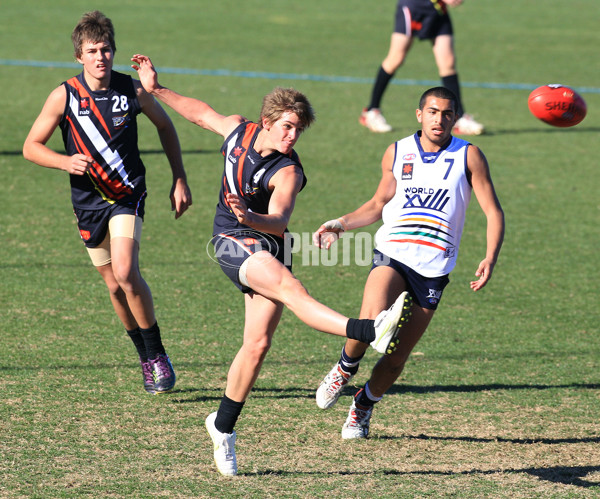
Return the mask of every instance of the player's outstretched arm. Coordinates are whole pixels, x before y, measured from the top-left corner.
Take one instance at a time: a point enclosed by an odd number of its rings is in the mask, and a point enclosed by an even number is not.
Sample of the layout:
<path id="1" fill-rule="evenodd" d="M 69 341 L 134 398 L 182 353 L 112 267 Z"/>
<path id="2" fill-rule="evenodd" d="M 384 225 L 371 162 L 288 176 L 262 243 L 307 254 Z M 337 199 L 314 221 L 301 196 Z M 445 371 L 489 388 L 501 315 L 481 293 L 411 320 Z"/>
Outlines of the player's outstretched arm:
<path id="1" fill-rule="evenodd" d="M 333 243 L 339 238 L 344 231 L 355 229 L 369 225 L 376 222 L 381 219 L 382 211 L 386 203 L 394 196 L 396 188 L 396 182 L 392 169 L 394 161 L 395 146 L 392 144 L 387 148 L 382 160 L 382 175 L 377 190 L 371 199 L 354 211 L 334 220 L 323 223 L 313 235 L 313 244 L 320 248 L 329 249 Z"/>
<path id="2" fill-rule="evenodd" d="M 187 97 L 159 84 L 157 73 L 151 61 L 146 55 L 136 54 L 131 59 L 134 63 L 131 67 L 137 71 L 141 83 L 145 90 L 189 121 L 201 127 L 214 132 L 226 138 L 236 126 L 245 120 L 240 116 L 236 115 L 226 117 L 218 113 L 208 104 L 198 99 Z"/>

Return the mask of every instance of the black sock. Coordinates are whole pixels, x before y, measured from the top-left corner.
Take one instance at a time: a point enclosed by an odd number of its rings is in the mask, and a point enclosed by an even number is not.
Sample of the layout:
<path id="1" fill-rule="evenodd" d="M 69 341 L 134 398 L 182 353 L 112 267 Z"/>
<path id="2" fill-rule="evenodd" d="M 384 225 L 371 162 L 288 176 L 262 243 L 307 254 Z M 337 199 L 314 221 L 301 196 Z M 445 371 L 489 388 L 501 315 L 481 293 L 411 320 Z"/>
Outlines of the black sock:
<path id="1" fill-rule="evenodd" d="M 375 403 L 377 403 L 382 397 L 377 398 L 372 395 L 368 387 L 368 381 L 364 388 L 358 391 L 355 395 L 354 400 L 355 398 L 355 403 L 361 406 L 366 407 L 373 407 Z"/>
<path id="2" fill-rule="evenodd" d="M 442 86 L 448 89 L 454 93 L 457 99 L 457 103 L 458 107 L 457 112 L 457 116 L 460 117 L 464 114 L 464 110 L 461 97 L 460 88 L 459 82 L 457 74 L 449 76 L 443 77 L 441 78 Z"/>
<path id="3" fill-rule="evenodd" d="M 148 356 L 147 356 L 145 343 L 140 331 L 139 327 L 134 328 L 136 329 L 131 330 L 127 330 L 127 333 L 131 339 L 134 344 L 139 356 L 141 361 L 145 363 L 148 359 Z"/>
<path id="4" fill-rule="evenodd" d="M 151 328 L 146 329 L 140 328 L 140 332 L 144 342 L 146 350 L 146 354 L 148 359 L 154 359 L 160 354 L 166 354 L 165 350 L 161 340 L 160 329 L 156 322 Z"/>
<path id="5" fill-rule="evenodd" d="M 339 362 L 340 367 L 343 371 L 352 375 L 356 374 L 359 368 L 359 364 L 361 359 L 363 358 L 364 354 L 360 355 L 361 356 L 355 358 L 349 357 L 345 350 L 343 346 Z"/>
<path id="6" fill-rule="evenodd" d="M 368 110 L 375 108 L 379 109 L 382 98 L 385 91 L 389 83 L 393 76 L 393 74 L 389 74 L 381 67 L 380 67 L 377 74 L 375 82 L 373 87 L 370 105 L 368 106 Z"/>
<path id="7" fill-rule="evenodd" d="M 237 402 L 230 399 L 225 395 L 223 395 L 217 414 L 215 421 L 215 426 L 218 431 L 222 433 L 232 433 L 235 425 L 245 403 L 246 402 Z"/>
<path id="8" fill-rule="evenodd" d="M 368 319 L 349 319 L 346 328 L 346 337 L 368 344 L 370 344 L 375 338 L 374 320 Z"/>

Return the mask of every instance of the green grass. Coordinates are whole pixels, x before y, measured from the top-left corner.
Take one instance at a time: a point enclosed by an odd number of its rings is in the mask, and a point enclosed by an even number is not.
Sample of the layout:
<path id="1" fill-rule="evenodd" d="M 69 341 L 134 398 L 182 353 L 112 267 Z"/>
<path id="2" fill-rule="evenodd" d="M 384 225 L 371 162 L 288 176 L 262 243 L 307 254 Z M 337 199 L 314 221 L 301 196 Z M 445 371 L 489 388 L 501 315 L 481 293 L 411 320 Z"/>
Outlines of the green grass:
<path id="1" fill-rule="evenodd" d="M 467 286 L 484 252 L 486 222 L 475 200 L 470 207 L 459 261 L 438 313 L 403 374 L 374 413 L 369 441 L 343 443 L 339 434 L 350 400 L 350 392 L 327 414 L 316 409 L 313 391 L 339 354 L 340 340 L 310 330 L 286 311 L 259 380 L 237 426 L 240 477 L 226 481 L 216 473 L 203 419 L 218 406 L 230 362 L 241 343 L 243 300 L 206 253 L 222 165 L 219 138 L 175 116 L 195 205 L 175 222 L 168 201 L 170 174 L 156 134 L 146 119 L 140 119 L 140 143 L 150 180 L 141 256 L 142 272 L 152 289 L 163 336 L 180 379 L 173 394 L 151 398 L 144 393 L 134 350 L 112 311 L 106 292 L 78 237 L 70 205 L 67 175 L 28 164 L 20 154 L 23 140 L 49 92 L 77 70 L 0 65 L 0 106 L 5 120 L 0 137 L 1 340 L 0 347 L 0 497 L 544 497 L 600 497 L 598 273 L 597 266 L 599 187 L 595 149 L 600 129 L 600 93 L 584 92 L 589 116 L 574 129 L 554 129 L 536 120 L 526 109 L 528 90 L 510 89 L 509 84 L 563 83 L 578 88 L 598 88 L 596 0 L 530 2 L 479 0 L 453 11 L 465 107 L 487 126 L 489 133 L 472 141 L 486 153 L 507 220 L 506 240 L 492 282 L 476 295 Z M 395 2 L 344 1 L 264 2 L 105 1 L 100 7 L 116 23 L 118 65 L 126 65 L 134 52 L 148 53 L 158 67 L 364 78 L 365 83 L 191 75 L 162 73 L 161 83 L 210 102 L 221 113 L 241 113 L 256 119 L 262 96 L 277 84 L 294 86 L 309 95 L 319 118 L 297 146 L 310 182 L 298 199 L 290 229 L 308 234 L 324 221 L 349 211 L 371 196 L 378 182 L 381 156 L 389 142 L 415 131 L 414 107 L 425 85 L 391 85 L 383 107 L 396 132 L 373 136 L 356 123 L 371 90 L 369 82 L 387 49 Z M 2 2 L 0 21 L 0 59 L 73 63 L 70 33 L 81 13 L 97 6 L 78 0 Z M 350 316 L 358 314 L 367 266 L 304 266 L 298 254 L 294 270 L 315 297 Z M 397 79 L 435 82 L 437 77 L 429 45 L 417 42 Z M 361 387 L 378 357 L 368 353 L 354 382 Z M 57 133 L 50 144 L 59 151 L 62 147 Z"/>

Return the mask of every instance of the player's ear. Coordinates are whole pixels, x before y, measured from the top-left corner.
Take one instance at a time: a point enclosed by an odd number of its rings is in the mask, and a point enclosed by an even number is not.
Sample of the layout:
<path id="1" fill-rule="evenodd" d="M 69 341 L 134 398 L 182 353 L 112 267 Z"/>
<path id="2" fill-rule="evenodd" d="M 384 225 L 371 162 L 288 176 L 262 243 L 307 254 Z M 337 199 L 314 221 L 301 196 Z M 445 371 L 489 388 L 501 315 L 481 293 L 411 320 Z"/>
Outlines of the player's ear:
<path id="1" fill-rule="evenodd" d="M 416 111 L 416 117 L 418 122 L 421 123 L 422 123 L 422 110 L 421 110 L 417 108 Z"/>
<path id="2" fill-rule="evenodd" d="M 261 119 L 262 123 L 262 128 L 268 131 L 269 130 L 270 130 L 272 124 L 268 118 L 263 116 Z"/>

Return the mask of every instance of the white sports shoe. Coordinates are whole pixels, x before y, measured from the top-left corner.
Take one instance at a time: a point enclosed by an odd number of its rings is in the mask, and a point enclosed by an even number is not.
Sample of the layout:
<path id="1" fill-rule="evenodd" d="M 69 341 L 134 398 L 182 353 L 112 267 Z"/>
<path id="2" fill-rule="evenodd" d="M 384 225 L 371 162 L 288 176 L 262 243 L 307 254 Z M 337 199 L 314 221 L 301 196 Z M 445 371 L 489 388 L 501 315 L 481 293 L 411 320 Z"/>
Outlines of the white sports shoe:
<path id="1" fill-rule="evenodd" d="M 237 464 L 235 450 L 236 432 L 228 433 L 222 433 L 217 430 L 215 426 L 215 421 L 217 413 L 213 412 L 207 417 L 205 422 L 206 428 L 213 442 L 214 448 L 214 460 L 220 473 L 225 476 L 235 476 L 237 473 Z"/>
<path id="2" fill-rule="evenodd" d="M 316 402 L 319 408 L 324 409 L 328 409 L 336 403 L 344 387 L 354 376 L 342 370 L 340 365 L 337 362 L 335 365 L 326 376 L 321 383 L 316 393 Z"/>
<path id="3" fill-rule="evenodd" d="M 375 320 L 375 329 L 376 337 L 370 344 L 377 352 L 385 354 L 391 354 L 397 347 L 397 338 L 400 332 L 402 325 L 407 322 L 411 314 L 412 298 L 406 291 L 399 295 L 394 304 L 387 310 L 381 312 Z"/>
<path id="4" fill-rule="evenodd" d="M 369 432 L 370 420 L 372 413 L 373 407 L 367 408 L 361 408 L 357 407 L 355 401 L 353 400 L 347 419 L 342 428 L 341 435 L 343 439 L 358 439 L 367 438 Z"/>
<path id="5" fill-rule="evenodd" d="M 359 119 L 359 123 L 367 128 L 373 132 L 380 133 L 384 133 L 392 131 L 392 127 L 388 124 L 386 120 L 379 109 L 373 109 L 369 110 L 365 109 L 363 110 Z"/>
<path id="6" fill-rule="evenodd" d="M 458 135 L 481 135 L 484 131 L 484 125 L 478 122 L 470 115 L 466 114 L 459 118 L 453 128 L 453 134 Z"/>

